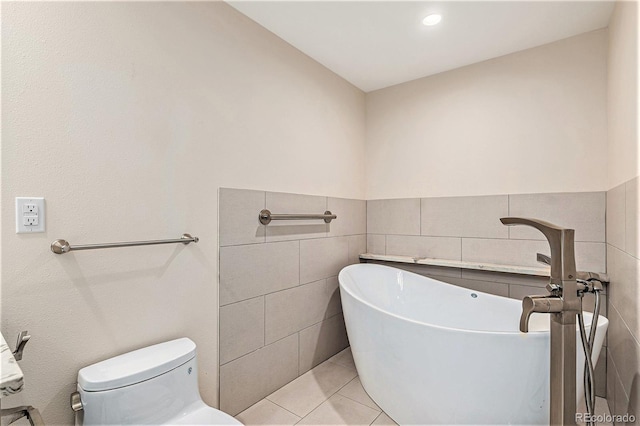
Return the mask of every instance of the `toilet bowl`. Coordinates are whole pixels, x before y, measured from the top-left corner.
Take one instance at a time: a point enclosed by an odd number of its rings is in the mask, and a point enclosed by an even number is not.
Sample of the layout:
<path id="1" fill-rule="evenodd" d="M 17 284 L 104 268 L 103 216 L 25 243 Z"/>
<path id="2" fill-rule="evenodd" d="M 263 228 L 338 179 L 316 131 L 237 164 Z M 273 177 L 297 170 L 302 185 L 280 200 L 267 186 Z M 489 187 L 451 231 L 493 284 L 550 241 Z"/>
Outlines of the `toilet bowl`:
<path id="1" fill-rule="evenodd" d="M 199 394 L 197 378 L 196 344 L 188 338 L 181 338 L 120 355 L 81 369 L 78 374 L 77 392 L 72 397 L 72 406 L 77 412 L 76 425 L 103 425 L 107 424 L 124 425 L 243 425 L 231 416 L 205 404 Z"/>

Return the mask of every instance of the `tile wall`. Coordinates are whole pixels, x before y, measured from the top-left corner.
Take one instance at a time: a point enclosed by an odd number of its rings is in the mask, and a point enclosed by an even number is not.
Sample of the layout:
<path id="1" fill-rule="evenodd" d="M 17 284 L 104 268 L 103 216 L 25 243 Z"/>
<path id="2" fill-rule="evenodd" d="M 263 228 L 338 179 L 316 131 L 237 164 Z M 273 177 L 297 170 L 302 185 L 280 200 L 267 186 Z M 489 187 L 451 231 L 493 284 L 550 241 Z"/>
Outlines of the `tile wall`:
<path id="1" fill-rule="evenodd" d="M 366 251 L 366 201 L 359 200 L 224 188 L 219 192 L 220 303 L 220 409 L 233 415 L 237 414 L 345 348 L 348 344 L 339 295 L 337 274 L 346 265 L 359 262 L 358 256 Z M 273 213 L 322 213 L 329 209 L 339 218 L 326 225 L 322 220 L 300 221 L 274 221 L 266 226 L 259 224 L 258 213 L 266 207 Z"/>
<path id="2" fill-rule="evenodd" d="M 638 203 L 639 187 L 639 177 L 631 180 L 612 189 L 607 192 L 607 266 L 611 281 L 609 292 L 609 317 L 610 323 L 608 339 L 607 397 L 612 413 L 622 415 L 626 413 L 635 415 L 637 423 L 640 415 L 640 288 L 640 249 L 639 226 L 640 220 Z"/>
<path id="3" fill-rule="evenodd" d="M 372 200 L 367 202 L 367 252 L 378 254 L 399 255 L 525 266 L 540 266 L 536 261 L 536 252 L 549 254 L 549 246 L 544 236 L 535 229 L 523 226 L 507 227 L 501 224 L 499 217 L 514 216 L 538 218 L 563 226 L 575 229 L 577 266 L 580 271 L 606 272 L 607 246 L 605 236 L 605 211 L 607 204 L 605 191 L 577 193 L 522 194 L 510 195 Z M 526 295 L 546 293 L 547 278 L 523 275 L 409 264 L 389 263 L 391 265 L 467 288 L 521 300 Z M 601 353 L 596 372 L 597 394 L 603 397 L 606 393 L 607 347 Z M 607 289 L 605 291 L 602 314 L 606 315 Z"/>

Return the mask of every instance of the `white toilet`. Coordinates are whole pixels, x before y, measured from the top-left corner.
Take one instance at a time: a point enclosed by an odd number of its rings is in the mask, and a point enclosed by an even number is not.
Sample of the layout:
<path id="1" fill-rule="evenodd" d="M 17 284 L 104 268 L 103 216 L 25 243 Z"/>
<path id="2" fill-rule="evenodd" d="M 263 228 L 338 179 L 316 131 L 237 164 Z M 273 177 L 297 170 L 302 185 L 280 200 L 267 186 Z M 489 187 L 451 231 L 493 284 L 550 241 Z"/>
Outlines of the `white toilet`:
<path id="1" fill-rule="evenodd" d="M 243 425 L 231 416 L 207 405 L 202 401 L 198 390 L 196 354 L 196 344 L 186 337 L 140 349 L 82 368 L 78 374 L 77 393 L 72 394 L 72 408 L 77 411 L 76 425 L 102 425 L 106 424 L 131 425 Z"/>

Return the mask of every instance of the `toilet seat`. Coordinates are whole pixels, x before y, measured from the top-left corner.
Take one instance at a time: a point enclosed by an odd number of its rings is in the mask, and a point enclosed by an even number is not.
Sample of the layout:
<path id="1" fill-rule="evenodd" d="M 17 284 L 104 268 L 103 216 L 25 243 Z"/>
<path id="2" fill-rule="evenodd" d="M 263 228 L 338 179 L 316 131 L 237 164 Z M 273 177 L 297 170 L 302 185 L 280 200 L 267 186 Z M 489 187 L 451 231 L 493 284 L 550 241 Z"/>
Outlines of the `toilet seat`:
<path id="1" fill-rule="evenodd" d="M 215 425 L 238 426 L 242 426 L 243 424 L 228 414 L 200 402 L 195 406 L 190 407 L 189 411 L 183 415 L 178 417 L 167 423 L 169 425 Z"/>

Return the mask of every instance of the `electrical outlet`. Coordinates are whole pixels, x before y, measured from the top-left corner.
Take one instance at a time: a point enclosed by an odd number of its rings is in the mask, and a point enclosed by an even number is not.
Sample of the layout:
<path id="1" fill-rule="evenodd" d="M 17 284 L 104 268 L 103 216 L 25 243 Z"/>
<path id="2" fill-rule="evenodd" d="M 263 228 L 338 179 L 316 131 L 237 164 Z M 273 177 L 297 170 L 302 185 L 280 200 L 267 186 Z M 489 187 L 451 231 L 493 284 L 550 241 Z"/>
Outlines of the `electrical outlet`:
<path id="1" fill-rule="evenodd" d="M 45 211 L 44 198 L 40 197 L 16 197 L 16 233 L 30 233 L 45 232 Z"/>
<path id="2" fill-rule="evenodd" d="M 38 226 L 39 224 L 39 220 L 38 216 L 24 216 L 23 219 L 23 225 L 26 226 Z"/>

